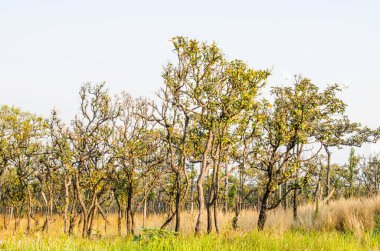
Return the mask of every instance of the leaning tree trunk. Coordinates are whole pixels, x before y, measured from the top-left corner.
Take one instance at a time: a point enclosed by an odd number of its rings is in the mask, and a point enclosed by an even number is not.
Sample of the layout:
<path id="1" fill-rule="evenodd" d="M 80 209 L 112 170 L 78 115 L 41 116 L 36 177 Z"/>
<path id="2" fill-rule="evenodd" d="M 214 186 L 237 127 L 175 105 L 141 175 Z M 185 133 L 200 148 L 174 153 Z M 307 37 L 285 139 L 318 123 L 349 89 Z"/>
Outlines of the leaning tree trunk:
<path id="1" fill-rule="evenodd" d="M 45 219 L 42 229 L 43 231 L 48 232 L 49 230 L 49 214 L 50 216 L 49 211 L 49 203 L 47 199 L 46 195 L 44 191 L 41 191 L 41 195 L 45 204 L 46 209 L 45 212 Z"/>
<path id="2" fill-rule="evenodd" d="M 258 230 L 263 230 L 266 222 L 267 217 L 268 203 L 269 196 L 270 194 L 269 187 L 266 187 L 266 189 L 263 195 L 261 202 L 260 210 L 259 214 L 258 223 Z"/>
<path id="3" fill-rule="evenodd" d="M 70 186 L 70 181 L 66 175 L 64 182 L 65 191 L 64 196 L 65 199 L 63 200 L 65 201 L 64 208 L 64 216 L 63 214 L 64 220 L 64 234 L 69 233 L 69 219 L 68 215 L 69 209 L 70 197 L 69 199 L 70 194 L 69 190 Z"/>
<path id="4" fill-rule="evenodd" d="M 77 197 L 82 210 L 82 219 L 83 223 L 82 232 L 82 236 L 83 238 L 87 236 L 88 218 L 89 213 L 84 202 L 81 194 L 80 189 L 78 178 L 77 176 L 75 179 L 75 188 Z"/>

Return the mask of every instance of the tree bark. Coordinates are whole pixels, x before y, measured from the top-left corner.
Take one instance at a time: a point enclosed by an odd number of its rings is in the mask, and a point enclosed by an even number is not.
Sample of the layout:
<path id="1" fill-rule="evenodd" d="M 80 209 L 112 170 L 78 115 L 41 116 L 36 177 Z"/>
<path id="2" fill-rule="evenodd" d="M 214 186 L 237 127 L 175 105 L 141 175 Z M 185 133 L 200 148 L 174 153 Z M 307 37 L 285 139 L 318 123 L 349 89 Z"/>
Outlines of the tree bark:
<path id="1" fill-rule="evenodd" d="M 70 186 L 70 179 L 69 179 L 66 174 L 64 182 L 65 189 L 65 193 L 64 197 L 65 199 L 64 212 L 64 232 L 65 234 L 69 232 L 69 223 L 68 212 L 69 210 L 70 194 L 69 190 Z"/>
<path id="2" fill-rule="evenodd" d="M 191 172 L 192 176 L 191 180 L 190 197 L 190 213 L 193 214 L 194 212 L 194 193 L 195 187 L 194 189 L 195 184 L 194 179 L 195 181 L 194 176 L 194 164 L 191 164 Z"/>
<path id="3" fill-rule="evenodd" d="M 177 186 L 175 205 L 176 209 L 175 213 L 176 217 L 175 226 L 175 232 L 179 232 L 180 231 L 181 215 L 180 209 L 181 191 L 181 177 L 179 172 L 177 173 L 176 174 L 176 188 Z"/>
<path id="4" fill-rule="evenodd" d="M 325 195 L 325 199 L 328 195 L 329 197 L 330 189 L 330 180 L 331 164 L 331 153 L 327 145 L 324 145 L 325 150 L 327 154 L 327 161 L 326 178 L 326 182 Z"/>
<path id="5" fill-rule="evenodd" d="M 133 235 L 134 233 L 132 221 L 132 203 L 133 189 L 132 184 L 130 184 L 127 191 L 127 200 L 126 217 L 126 221 L 127 235 Z"/>
<path id="6" fill-rule="evenodd" d="M 199 176 L 197 180 L 198 201 L 198 214 L 195 228 L 195 232 L 197 235 L 200 231 L 203 225 L 203 212 L 205 208 L 204 196 L 203 185 L 203 181 L 204 177 L 207 167 L 207 156 L 209 152 L 213 135 L 212 131 L 210 131 L 209 134 L 207 143 L 204 151 L 202 155 L 202 162 Z"/>
<path id="7" fill-rule="evenodd" d="M 29 186 L 27 185 L 28 202 L 27 211 L 27 225 L 26 230 L 27 234 L 29 234 L 31 229 L 31 224 L 32 210 L 31 206 L 32 208 L 32 201 L 31 192 Z"/>
<path id="8" fill-rule="evenodd" d="M 268 188 L 267 187 L 263 195 L 261 202 L 260 211 L 258 221 L 258 230 L 263 230 L 267 219 L 267 215 L 268 203 L 269 195 L 270 193 Z"/>
<path id="9" fill-rule="evenodd" d="M 228 175 L 228 167 L 229 166 L 225 165 L 225 174 L 226 176 L 224 185 L 225 189 L 224 194 L 224 201 L 223 212 L 224 214 L 227 213 L 228 209 L 228 183 L 229 181 L 227 173 Z"/>
<path id="10" fill-rule="evenodd" d="M 118 211 L 118 217 L 117 221 L 118 229 L 118 234 L 120 237 L 121 233 L 121 228 L 122 214 L 122 210 L 120 202 L 117 194 L 115 190 L 114 193 L 114 195 Z"/>
<path id="11" fill-rule="evenodd" d="M 298 206 L 297 201 L 298 193 L 298 189 L 294 189 L 293 198 L 293 220 L 295 223 L 298 219 Z"/>

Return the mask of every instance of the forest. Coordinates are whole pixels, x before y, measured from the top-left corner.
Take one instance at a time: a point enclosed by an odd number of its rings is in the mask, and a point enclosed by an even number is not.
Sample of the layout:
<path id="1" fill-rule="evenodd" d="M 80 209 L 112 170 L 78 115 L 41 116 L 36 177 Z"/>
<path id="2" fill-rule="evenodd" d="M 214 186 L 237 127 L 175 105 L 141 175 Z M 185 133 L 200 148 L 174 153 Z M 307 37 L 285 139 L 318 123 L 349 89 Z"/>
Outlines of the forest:
<path id="1" fill-rule="evenodd" d="M 272 232 L 276 221 L 287 220 L 286 232 L 304 228 L 312 231 L 332 231 L 331 236 L 343 232 L 353 233 L 377 231 L 380 213 L 380 201 L 377 196 L 380 189 L 380 157 L 376 155 L 361 156 L 354 151 L 364 144 L 374 144 L 379 140 L 380 128 L 370 128 L 348 118 L 345 102 L 339 97 L 344 88 L 337 84 L 330 84 L 323 88 L 302 76 L 296 76 L 288 83 L 282 83 L 270 88 L 266 85 L 271 70 L 253 68 L 241 60 L 230 60 L 217 45 L 183 37 L 174 37 L 171 41 L 174 59 L 163 67 L 161 88 L 151 97 L 133 97 L 127 92 L 113 94 L 109 92 L 105 83 L 96 84 L 86 83 L 80 88 L 77 114 L 69 121 L 64 121 L 56 110 L 52 110 L 50 117 L 44 117 L 8 105 L 0 106 L 0 207 L 1 217 L 0 230 L 2 238 L 13 238 L 19 234 L 27 236 L 47 236 L 56 235 L 83 239 L 84 243 L 92 239 L 101 240 L 111 232 L 115 238 L 168 238 L 200 238 L 200 242 L 230 233 L 253 233 L 256 240 L 266 231 Z M 344 149 L 350 149 L 346 164 L 336 164 L 333 153 Z M 356 223 L 332 208 L 352 208 Z M 334 215 L 335 225 L 320 222 L 329 215 Z M 305 224 L 306 213 L 310 222 Z"/>

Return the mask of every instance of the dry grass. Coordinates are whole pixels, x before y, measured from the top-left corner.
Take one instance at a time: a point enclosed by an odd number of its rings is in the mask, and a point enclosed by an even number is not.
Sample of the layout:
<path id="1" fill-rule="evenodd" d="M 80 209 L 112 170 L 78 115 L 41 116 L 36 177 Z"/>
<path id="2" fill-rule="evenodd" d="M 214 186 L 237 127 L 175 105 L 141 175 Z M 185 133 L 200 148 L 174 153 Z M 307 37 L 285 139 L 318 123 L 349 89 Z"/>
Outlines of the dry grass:
<path id="1" fill-rule="evenodd" d="M 380 215 L 380 197 L 375 198 L 343 199 L 332 202 L 328 205 L 321 206 L 318 214 L 315 214 L 315 206 L 311 204 L 304 205 L 299 208 L 299 218 L 297 222 L 293 221 L 291 210 L 284 210 L 281 208 L 269 212 L 266 227 L 267 230 L 282 233 L 292 230 L 319 231 L 339 231 L 352 233 L 359 236 L 366 232 L 374 230 L 377 226 L 377 220 Z M 108 216 L 110 224 L 106 224 L 100 217 L 95 221 L 94 228 L 94 233 L 98 236 L 104 236 L 111 237 L 117 235 L 117 216 L 113 214 Z M 258 212 L 253 210 L 244 210 L 240 215 L 238 225 L 240 232 L 248 232 L 255 229 L 258 216 Z M 17 235 L 24 234 L 26 226 L 26 219 L 22 219 L 19 226 L 18 231 L 14 232 L 13 222 L 8 223 L 8 228 L 5 230 L 1 221 L 0 225 L 0 238 L 2 239 Z M 182 216 L 182 230 L 183 234 L 192 234 L 195 225 L 196 213 L 192 214 L 183 211 Z M 165 215 L 156 215 L 152 214 L 148 216 L 145 228 L 159 228 L 165 219 Z M 234 216 L 232 212 L 224 214 L 221 212 L 219 215 L 219 225 L 222 230 L 231 230 L 231 222 Z M 54 222 L 50 226 L 49 231 L 49 235 L 61 235 L 63 227 L 63 220 L 59 217 L 55 215 Z M 136 214 L 136 229 L 138 235 L 142 226 L 142 214 Z M 40 218 L 39 223 L 34 229 L 39 229 L 44 219 Z M 122 234 L 125 235 L 125 222 L 123 218 Z M 80 236 L 80 230 L 76 228 L 76 234 Z M 169 229 L 173 229 L 173 225 L 169 225 Z"/>

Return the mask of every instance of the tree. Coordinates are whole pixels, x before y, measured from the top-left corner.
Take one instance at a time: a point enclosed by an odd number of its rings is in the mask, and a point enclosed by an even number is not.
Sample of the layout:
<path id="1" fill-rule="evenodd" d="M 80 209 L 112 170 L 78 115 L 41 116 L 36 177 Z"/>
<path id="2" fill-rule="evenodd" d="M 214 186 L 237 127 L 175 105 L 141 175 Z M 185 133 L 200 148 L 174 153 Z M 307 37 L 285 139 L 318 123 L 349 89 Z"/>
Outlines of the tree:
<path id="1" fill-rule="evenodd" d="M 250 163 L 251 167 L 257 168 L 263 175 L 263 181 L 264 189 L 262 197 L 259 217 L 258 222 L 258 228 L 263 229 L 266 221 L 267 211 L 276 208 L 280 203 L 283 198 L 273 202 L 269 205 L 271 195 L 277 191 L 280 185 L 293 178 L 297 179 L 302 162 L 306 161 L 302 157 L 305 145 L 314 143 L 320 124 L 339 113 L 341 110 L 340 104 L 342 103 L 336 96 L 337 86 L 333 87 L 328 87 L 325 91 L 320 92 L 318 87 L 309 80 L 304 78 L 297 78 L 293 87 L 277 87 L 272 90 L 272 94 L 274 98 L 273 106 L 269 106 L 265 113 L 265 118 L 262 127 L 263 133 L 257 138 L 257 142 L 255 147 L 259 146 L 259 150 L 254 152 L 255 156 L 258 161 Z M 292 191 L 299 189 L 299 184 L 297 181 L 293 186 L 285 192 L 284 197 Z M 316 157 L 316 152 L 307 158 L 310 159 Z"/>
<path id="2" fill-rule="evenodd" d="M 80 103 L 80 113 L 72 122 L 72 129 L 69 134 L 70 144 L 72 149 L 74 161 L 73 172 L 73 181 L 76 198 L 78 201 L 81 209 L 82 237 L 90 236 L 92 232 L 93 220 L 96 213 L 100 208 L 102 197 L 109 190 L 107 178 L 112 169 L 114 159 L 110 152 L 109 143 L 114 132 L 113 124 L 120 114 L 121 110 L 120 104 L 117 100 L 113 101 L 103 84 L 92 86 L 86 83 L 80 90 L 81 105 Z"/>
<path id="3" fill-rule="evenodd" d="M 163 171 L 160 167 L 164 160 L 164 156 L 160 145 L 161 141 L 159 133 L 149 121 L 144 119 L 147 115 L 149 111 L 149 106 L 146 100 L 141 99 L 137 100 L 133 100 L 128 94 L 123 94 L 123 103 L 120 116 L 116 122 L 116 132 L 114 133 L 111 148 L 112 154 L 116 160 L 113 178 L 111 181 L 114 185 L 113 189 L 119 212 L 118 221 L 120 225 L 121 217 L 120 199 L 124 196 L 127 198 L 126 214 L 127 234 L 134 234 L 135 221 L 134 218 L 136 210 L 145 202 L 151 190 L 157 183 Z M 139 201 L 136 200 L 139 195 L 141 197 Z M 144 178 L 149 176 L 149 179 Z"/>

